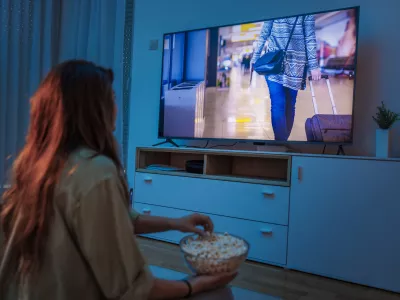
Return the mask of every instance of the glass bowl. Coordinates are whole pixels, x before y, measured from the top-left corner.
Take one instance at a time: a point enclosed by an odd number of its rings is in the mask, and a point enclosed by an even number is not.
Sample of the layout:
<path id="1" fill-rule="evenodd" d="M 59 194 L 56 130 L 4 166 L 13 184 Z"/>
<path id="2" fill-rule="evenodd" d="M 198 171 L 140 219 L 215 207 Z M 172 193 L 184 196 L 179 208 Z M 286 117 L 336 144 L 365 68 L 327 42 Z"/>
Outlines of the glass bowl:
<path id="1" fill-rule="evenodd" d="M 231 236 L 244 242 L 246 249 L 243 253 L 236 255 L 231 256 L 228 258 L 216 258 L 216 256 L 211 253 L 208 255 L 201 255 L 201 256 L 190 253 L 184 249 L 184 245 L 188 244 L 192 240 L 196 240 L 199 236 L 196 234 L 192 234 L 181 239 L 180 243 L 179 245 L 185 261 L 187 265 L 192 272 L 197 275 L 210 275 L 227 272 L 236 272 L 239 268 L 242 263 L 246 260 L 248 255 L 250 246 L 248 242 L 242 238 L 234 235 L 228 234 Z M 220 233 L 212 233 L 215 235 L 224 235 L 226 234 Z"/>

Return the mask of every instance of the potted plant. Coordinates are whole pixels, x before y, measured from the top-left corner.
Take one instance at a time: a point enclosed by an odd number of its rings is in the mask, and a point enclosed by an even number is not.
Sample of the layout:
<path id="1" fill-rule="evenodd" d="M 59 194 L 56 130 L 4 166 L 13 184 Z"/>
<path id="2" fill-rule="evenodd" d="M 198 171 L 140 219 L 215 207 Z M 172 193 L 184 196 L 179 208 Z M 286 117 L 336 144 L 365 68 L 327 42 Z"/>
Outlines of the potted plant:
<path id="1" fill-rule="evenodd" d="M 379 127 L 376 131 L 376 157 L 382 157 L 387 158 L 389 157 L 390 143 L 390 130 L 395 122 L 400 120 L 400 113 L 395 113 L 390 110 L 386 108 L 385 104 L 382 101 L 381 106 L 377 107 L 376 115 L 372 117 Z"/>

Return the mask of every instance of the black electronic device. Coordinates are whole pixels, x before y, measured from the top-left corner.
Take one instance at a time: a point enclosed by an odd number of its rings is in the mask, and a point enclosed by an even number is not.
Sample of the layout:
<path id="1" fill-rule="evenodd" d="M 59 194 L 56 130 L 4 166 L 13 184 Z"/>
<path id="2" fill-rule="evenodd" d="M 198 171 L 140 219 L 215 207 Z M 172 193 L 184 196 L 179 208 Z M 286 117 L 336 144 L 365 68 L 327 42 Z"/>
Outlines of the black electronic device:
<path id="1" fill-rule="evenodd" d="M 199 174 L 203 174 L 204 166 L 204 160 L 190 160 L 185 162 L 185 168 L 186 172 L 191 173 Z"/>

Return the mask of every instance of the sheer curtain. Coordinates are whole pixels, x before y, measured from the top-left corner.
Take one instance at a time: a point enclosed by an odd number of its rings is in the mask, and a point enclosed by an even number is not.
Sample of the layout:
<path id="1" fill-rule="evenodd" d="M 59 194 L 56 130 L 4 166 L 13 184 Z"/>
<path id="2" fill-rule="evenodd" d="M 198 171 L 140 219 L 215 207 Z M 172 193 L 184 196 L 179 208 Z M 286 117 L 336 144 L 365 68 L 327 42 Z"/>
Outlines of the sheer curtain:
<path id="1" fill-rule="evenodd" d="M 0 189 L 5 181 L 5 171 L 10 167 L 14 157 L 23 144 L 29 120 L 29 98 L 37 87 L 41 79 L 58 60 L 58 27 L 57 16 L 60 10 L 59 1 L 44 1 L 28 0 L 24 1 L 0 0 L 0 110 Z"/>
<path id="2" fill-rule="evenodd" d="M 124 44 L 125 14 L 125 0 L 0 0 L 0 130 L 0 194 L 6 179 L 6 174 L 19 150 L 23 146 L 29 120 L 29 99 L 46 73 L 56 64 L 67 59 L 86 59 L 113 69 L 115 73 L 114 89 L 116 93 L 119 109 L 116 132 L 117 138 L 121 145 L 123 141 L 123 98 L 124 94 L 123 83 L 130 80 L 124 77 Z"/>

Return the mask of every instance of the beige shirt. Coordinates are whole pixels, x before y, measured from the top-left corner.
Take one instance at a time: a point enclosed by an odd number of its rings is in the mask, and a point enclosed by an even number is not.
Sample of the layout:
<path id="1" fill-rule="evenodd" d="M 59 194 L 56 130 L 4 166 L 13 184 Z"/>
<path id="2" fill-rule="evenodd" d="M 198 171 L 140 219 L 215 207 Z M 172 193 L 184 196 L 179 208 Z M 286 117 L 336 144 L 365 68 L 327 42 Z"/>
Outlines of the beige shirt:
<path id="1" fill-rule="evenodd" d="M 111 160 L 103 156 L 92 157 L 94 153 L 86 149 L 81 149 L 71 156 L 66 166 L 54 197 L 54 216 L 51 222 L 50 233 L 45 251 L 45 259 L 43 265 L 38 274 L 23 286 L 17 287 L 12 280 L 12 270 L 16 270 L 11 262 L 0 277 L 0 288 L 5 279 L 9 280 L 0 295 L 0 299 L 9 300 L 21 299 L 26 300 L 92 300 L 105 299 L 138 300 L 147 299 L 152 285 L 152 276 L 140 251 L 136 240 L 128 207 L 120 180 L 115 166 Z M 9 258 L 6 253 L 2 256 L 5 262 Z"/>

